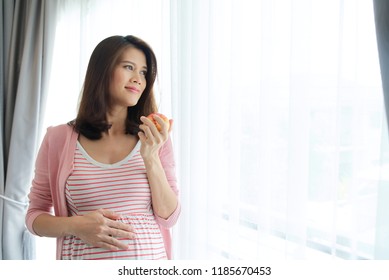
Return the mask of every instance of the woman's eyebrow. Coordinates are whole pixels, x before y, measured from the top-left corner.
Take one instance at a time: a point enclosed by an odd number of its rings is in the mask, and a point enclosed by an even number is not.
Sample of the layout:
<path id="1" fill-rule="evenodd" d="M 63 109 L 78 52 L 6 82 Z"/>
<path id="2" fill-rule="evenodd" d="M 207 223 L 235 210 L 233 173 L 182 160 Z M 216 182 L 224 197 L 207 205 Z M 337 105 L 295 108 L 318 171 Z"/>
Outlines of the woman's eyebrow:
<path id="1" fill-rule="evenodd" d="M 123 63 L 127 63 L 132 64 L 136 66 L 137 66 L 137 64 L 131 61 L 127 60 L 124 60 L 120 62 Z M 147 66 L 142 66 L 142 68 L 147 70 Z"/>

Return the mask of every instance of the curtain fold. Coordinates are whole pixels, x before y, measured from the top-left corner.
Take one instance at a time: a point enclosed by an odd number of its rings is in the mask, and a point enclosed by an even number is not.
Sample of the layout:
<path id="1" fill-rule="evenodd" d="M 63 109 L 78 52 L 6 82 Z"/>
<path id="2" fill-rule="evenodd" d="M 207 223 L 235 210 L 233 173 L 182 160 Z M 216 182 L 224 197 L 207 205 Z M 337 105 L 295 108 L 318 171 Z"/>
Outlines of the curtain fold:
<path id="1" fill-rule="evenodd" d="M 383 89 L 384 97 L 384 102 L 387 116 L 389 119 L 389 19 L 388 15 L 389 11 L 389 2 L 385 0 L 374 0 L 374 9 L 375 23 L 377 43 L 378 48 L 380 65 L 382 85 Z"/>
<path id="2" fill-rule="evenodd" d="M 1 17 L 3 29 L 2 34 L 2 92 L 1 141 L 2 150 L 1 167 L 1 184 L 3 188 L 0 193 L 1 209 L 1 259 L 29 259 L 34 257 L 34 243 L 25 228 L 24 222 L 27 203 L 27 196 L 31 182 L 36 153 L 40 140 L 41 127 L 43 120 L 54 39 L 55 29 L 55 21 L 57 13 L 57 1 L 21 0 L 10 1 L 2 0 L 3 11 Z"/>
<path id="3" fill-rule="evenodd" d="M 0 195 L 4 195 L 4 155 L 3 150 L 4 152 L 3 143 L 4 135 L 3 126 L 3 122 L 1 119 L 0 124 L 0 169 Z M 0 63 L 0 86 L 1 90 L 0 107 L 0 111 L 4 113 L 4 63 Z M 0 30 L 0 39 L 1 37 L 0 46 L 0 61 L 4 61 L 4 30 L 3 26 Z M 4 203 L 3 199 L 0 199 L 0 244 L 2 239 L 2 233 L 3 225 L 2 227 L 3 215 L 3 211 Z M 2 1 L 0 7 L 0 21 L 4 27 L 4 14 L 5 16 L 4 9 L 4 4 L 3 6 L 4 1 Z M 2 250 L 0 250 L 0 261 L 2 258 Z"/>
<path id="4" fill-rule="evenodd" d="M 386 112 L 387 125 L 389 122 L 389 16 L 389 2 L 385 0 L 373 0 L 374 6 L 375 26 L 380 65 L 382 87 L 383 89 L 384 105 Z M 382 179 L 378 191 L 377 222 L 376 243 L 382 245 L 375 248 L 375 257 L 378 259 L 389 259 L 389 234 L 389 203 L 388 205 L 389 197 L 389 178 L 382 173 Z M 388 137 L 388 132 L 387 127 L 383 131 L 383 141 L 387 141 Z"/>
<path id="5" fill-rule="evenodd" d="M 379 258 L 378 252 L 387 252 L 387 208 L 381 195 L 387 196 L 383 188 L 388 142 L 382 135 L 383 116 L 378 64 L 374 34 L 374 23 L 372 2 L 368 0 L 346 0 L 338 1 L 298 0 L 288 1 L 276 0 L 180 1 L 171 1 L 172 75 L 173 114 L 176 118 L 174 134 L 177 151 L 183 209 L 176 233 L 178 258 L 187 259 L 219 258 L 234 259 L 319 259 L 323 258 L 366 259 Z"/>

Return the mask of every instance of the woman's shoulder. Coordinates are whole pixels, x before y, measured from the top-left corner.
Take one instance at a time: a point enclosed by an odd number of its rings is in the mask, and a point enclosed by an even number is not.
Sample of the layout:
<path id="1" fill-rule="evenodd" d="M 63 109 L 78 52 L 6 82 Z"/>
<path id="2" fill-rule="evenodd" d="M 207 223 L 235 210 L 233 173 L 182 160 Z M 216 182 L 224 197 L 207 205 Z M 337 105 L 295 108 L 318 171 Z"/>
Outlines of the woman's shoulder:
<path id="1" fill-rule="evenodd" d="M 72 136 L 75 131 L 74 126 L 72 122 L 68 122 L 70 123 L 61 124 L 53 126 L 48 127 L 46 133 L 46 138 L 50 139 L 52 141 L 57 141 L 61 142 L 61 140 L 64 140 Z"/>

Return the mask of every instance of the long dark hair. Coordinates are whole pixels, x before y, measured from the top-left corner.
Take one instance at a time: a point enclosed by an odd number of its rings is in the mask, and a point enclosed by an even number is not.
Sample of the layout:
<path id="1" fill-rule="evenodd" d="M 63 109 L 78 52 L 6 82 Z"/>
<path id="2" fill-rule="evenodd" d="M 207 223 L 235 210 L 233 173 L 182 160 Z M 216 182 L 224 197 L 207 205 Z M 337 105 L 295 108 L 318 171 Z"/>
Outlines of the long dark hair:
<path id="1" fill-rule="evenodd" d="M 114 36 L 106 38 L 97 45 L 92 54 L 89 62 L 82 91 L 82 95 L 77 116 L 72 123 L 77 131 L 89 139 L 96 140 L 102 138 L 102 133 L 107 131 L 112 126 L 107 121 L 106 117 L 109 109 L 109 88 L 112 75 L 115 67 L 124 51 L 128 48 L 132 47 L 140 50 L 145 54 L 147 66 L 146 83 L 146 87 L 136 105 L 128 108 L 125 132 L 127 134 L 137 135 L 140 123 L 140 117 L 157 111 L 153 88 L 157 75 L 157 63 L 155 55 L 153 51 L 149 45 L 141 39 L 131 35 L 126 36 Z"/>

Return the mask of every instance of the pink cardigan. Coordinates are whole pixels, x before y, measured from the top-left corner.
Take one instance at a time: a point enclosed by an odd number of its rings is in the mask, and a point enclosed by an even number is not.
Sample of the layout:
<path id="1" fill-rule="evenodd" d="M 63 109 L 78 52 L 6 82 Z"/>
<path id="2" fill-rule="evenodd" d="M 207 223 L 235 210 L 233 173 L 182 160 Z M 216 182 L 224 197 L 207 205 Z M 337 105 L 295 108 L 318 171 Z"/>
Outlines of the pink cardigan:
<path id="1" fill-rule="evenodd" d="M 68 213 L 65 196 L 65 183 L 73 168 L 73 164 L 74 154 L 78 137 L 78 133 L 74 131 L 73 127 L 67 124 L 57 126 L 48 128 L 47 132 L 44 138 L 36 160 L 35 174 L 29 196 L 30 204 L 26 216 L 26 226 L 33 234 L 37 235 L 32 226 L 36 217 L 43 213 L 52 213 L 53 208 L 56 216 L 68 216 Z M 160 157 L 168 182 L 178 197 L 177 181 L 175 174 L 175 164 L 172 143 L 169 137 L 169 139 L 160 150 Z M 156 219 L 161 231 L 163 237 L 168 259 L 172 259 L 170 228 L 176 223 L 181 211 L 180 202 L 177 207 L 170 217 L 166 219 L 161 218 L 156 215 Z M 56 259 L 61 259 L 63 236 L 57 239 Z"/>

